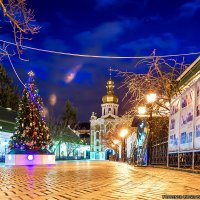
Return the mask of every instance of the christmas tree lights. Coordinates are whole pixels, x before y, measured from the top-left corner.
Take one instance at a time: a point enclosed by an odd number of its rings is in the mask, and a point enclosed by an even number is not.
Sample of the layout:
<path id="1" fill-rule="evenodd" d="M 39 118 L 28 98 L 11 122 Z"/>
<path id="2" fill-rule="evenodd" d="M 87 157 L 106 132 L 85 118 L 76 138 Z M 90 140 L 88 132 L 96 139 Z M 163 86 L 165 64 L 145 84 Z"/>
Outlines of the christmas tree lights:
<path id="1" fill-rule="evenodd" d="M 28 73 L 29 77 L 27 84 L 25 86 L 20 104 L 19 103 L 19 108 L 17 122 L 17 129 L 15 133 L 11 138 L 10 145 L 11 150 L 28 151 L 41 151 L 47 149 L 50 144 L 51 146 L 51 138 L 50 136 L 48 127 L 46 126 L 44 113 L 43 110 L 43 103 L 41 98 L 38 93 L 34 78 L 34 74 L 32 71 Z"/>

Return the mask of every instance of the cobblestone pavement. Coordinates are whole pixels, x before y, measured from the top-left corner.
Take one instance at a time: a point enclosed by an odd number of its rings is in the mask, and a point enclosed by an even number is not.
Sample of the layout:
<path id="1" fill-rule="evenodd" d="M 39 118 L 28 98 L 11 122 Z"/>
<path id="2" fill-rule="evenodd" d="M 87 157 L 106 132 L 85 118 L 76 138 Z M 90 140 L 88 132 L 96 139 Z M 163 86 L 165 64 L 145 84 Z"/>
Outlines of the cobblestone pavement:
<path id="1" fill-rule="evenodd" d="M 137 168 L 121 163 L 105 161 L 74 161 L 70 162 L 60 162 L 56 165 L 52 166 L 33 166 L 29 167 L 25 166 L 18 166 L 10 167 L 0 166 L 0 200 L 27 200 L 31 199 L 42 200 L 81 199 L 87 200 L 91 199 L 96 200 L 131 199 L 162 199 L 162 195 L 200 195 L 200 174 L 195 174 L 184 172 L 155 168 L 146 167 Z"/>

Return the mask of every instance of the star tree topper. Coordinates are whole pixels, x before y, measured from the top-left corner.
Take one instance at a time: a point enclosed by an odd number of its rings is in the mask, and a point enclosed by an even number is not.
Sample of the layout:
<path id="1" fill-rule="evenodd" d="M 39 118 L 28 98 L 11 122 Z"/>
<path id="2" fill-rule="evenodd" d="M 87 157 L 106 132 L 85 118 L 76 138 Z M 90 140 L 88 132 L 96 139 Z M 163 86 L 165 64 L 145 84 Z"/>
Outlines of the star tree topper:
<path id="1" fill-rule="evenodd" d="M 33 71 L 31 70 L 32 71 L 28 72 L 28 74 L 31 78 L 32 77 L 35 75 Z"/>

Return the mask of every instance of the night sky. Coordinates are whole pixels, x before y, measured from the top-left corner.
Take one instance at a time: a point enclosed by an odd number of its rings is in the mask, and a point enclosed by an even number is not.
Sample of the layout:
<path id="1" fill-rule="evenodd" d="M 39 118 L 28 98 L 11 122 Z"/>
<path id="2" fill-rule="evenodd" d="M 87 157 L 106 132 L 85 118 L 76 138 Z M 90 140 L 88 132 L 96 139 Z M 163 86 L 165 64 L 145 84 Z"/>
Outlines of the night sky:
<path id="1" fill-rule="evenodd" d="M 39 34 L 33 36 L 33 40 L 24 42 L 25 45 L 52 50 L 75 53 L 98 55 L 127 56 L 148 56 L 156 48 L 157 55 L 174 54 L 196 52 L 200 51 L 200 28 L 199 24 L 200 14 L 200 0 L 191 1 L 177 0 L 146 0 L 142 1 L 126 0 L 60 0 L 56 1 L 50 0 L 27 0 L 28 7 L 34 10 L 36 21 L 41 28 Z M 20 61 L 17 57 L 13 57 L 12 59 L 17 71 L 23 82 L 27 82 L 27 73 L 32 69 L 35 73 L 39 91 L 44 101 L 46 107 L 57 117 L 63 112 L 65 102 L 68 98 L 78 110 L 79 121 L 89 121 L 92 110 L 101 115 L 101 97 L 106 94 L 106 82 L 109 77 L 108 68 L 132 71 L 140 73 L 145 72 L 146 68 L 141 66 L 138 68 L 133 67 L 138 60 L 132 59 L 100 59 L 73 57 L 26 50 L 22 56 L 30 61 L 28 62 Z M 127 99 L 122 102 L 125 89 L 118 89 L 122 80 L 114 72 L 112 76 L 116 85 L 115 92 L 120 100 L 120 115 L 128 108 Z M 22 87 L 13 72 L 5 57 L 3 61 L 4 66 L 9 74 L 14 79 L 14 83 L 19 87 L 21 93 Z M 7 29 L 0 29 L 0 39 L 13 41 L 12 36 Z M 49 98 L 52 94 L 56 96 L 57 100 L 55 106 L 50 106 Z M 198 56 L 190 56 L 185 57 L 186 63 L 190 63 Z M 0 26 L 6 25 L 4 21 L 0 21 Z"/>

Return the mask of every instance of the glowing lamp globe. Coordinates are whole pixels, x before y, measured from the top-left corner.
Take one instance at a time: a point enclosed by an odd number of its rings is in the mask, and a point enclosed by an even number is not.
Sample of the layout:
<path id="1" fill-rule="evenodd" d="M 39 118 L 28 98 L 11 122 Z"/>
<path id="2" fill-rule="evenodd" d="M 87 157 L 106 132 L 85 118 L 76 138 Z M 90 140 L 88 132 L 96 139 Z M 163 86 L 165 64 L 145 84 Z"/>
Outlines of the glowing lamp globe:
<path id="1" fill-rule="evenodd" d="M 146 107 L 142 106 L 141 106 L 139 107 L 138 108 L 138 114 L 143 115 L 146 113 Z"/>
<path id="2" fill-rule="evenodd" d="M 155 93 L 151 93 L 146 96 L 147 100 L 148 103 L 152 103 L 156 101 L 157 97 L 157 95 Z"/>
<path id="3" fill-rule="evenodd" d="M 27 157 L 29 161 L 32 161 L 33 159 L 33 155 L 28 155 L 28 157 Z"/>
<path id="4" fill-rule="evenodd" d="M 128 132 L 128 130 L 126 129 L 122 129 L 120 133 L 120 137 L 124 138 L 127 134 Z"/>
<path id="5" fill-rule="evenodd" d="M 119 140 L 114 140 L 114 143 L 115 145 L 119 143 Z"/>

